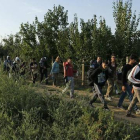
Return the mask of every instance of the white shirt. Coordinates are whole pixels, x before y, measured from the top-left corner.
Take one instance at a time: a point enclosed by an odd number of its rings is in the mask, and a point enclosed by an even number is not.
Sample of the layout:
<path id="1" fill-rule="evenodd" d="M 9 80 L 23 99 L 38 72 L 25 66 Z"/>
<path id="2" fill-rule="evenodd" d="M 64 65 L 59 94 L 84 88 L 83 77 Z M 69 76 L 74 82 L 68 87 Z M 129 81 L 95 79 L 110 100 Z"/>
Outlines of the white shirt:
<path id="1" fill-rule="evenodd" d="M 140 71 L 140 68 L 137 64 L 132 70 L 128 76 L 128 80 L 133 83 L 136 84 L 140 84 L 140 80 L 135 78 L 136 74 Z M 140 90 L 140 87 L 133 86 L 134 89 Z M 139 62 L 139 64 L 140 64 L 140 63 Z"/>

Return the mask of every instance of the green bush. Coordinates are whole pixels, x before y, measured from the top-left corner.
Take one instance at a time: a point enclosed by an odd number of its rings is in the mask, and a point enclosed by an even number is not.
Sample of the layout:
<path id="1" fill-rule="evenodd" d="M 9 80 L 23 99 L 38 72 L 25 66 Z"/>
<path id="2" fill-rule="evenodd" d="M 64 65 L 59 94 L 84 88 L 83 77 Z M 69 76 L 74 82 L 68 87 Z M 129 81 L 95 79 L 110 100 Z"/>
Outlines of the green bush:
<path id="1" fill-rule="evenodd" d="M 80 100 L 66 100 L 60 96 L 53 95 L 49 95 L 45 93 L 36 93 L 30 85 L 27 85 L 20 80 L 16 82 L 4 75 L 0 74 L 0 139 L 3 140 L 64 140 L 124 140 L 128 140 L 139 136 L 140 130 L 138 126 L 131 124 L 127 122 L 118 121 L 114 119 L 114 114 L 110 112 L 106 112 L 101 109 L 95 109 L 91 108 L 85 104 L 84 97 Z"/>

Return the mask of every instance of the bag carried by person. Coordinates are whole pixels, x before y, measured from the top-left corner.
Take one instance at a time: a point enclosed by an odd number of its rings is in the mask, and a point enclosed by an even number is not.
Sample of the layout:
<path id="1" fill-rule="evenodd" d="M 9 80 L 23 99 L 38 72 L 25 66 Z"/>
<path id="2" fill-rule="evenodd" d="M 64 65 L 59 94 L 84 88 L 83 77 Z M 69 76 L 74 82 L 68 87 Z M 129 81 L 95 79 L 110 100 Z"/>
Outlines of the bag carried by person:
<path id="1" fill-rule="evenodd" d="M 92 64 L 90 67 L 90 68 L 87 73 L 88 84 L 89 86 L 93 86 L 94 84 L 94 82 L 92 78 L 91 77 L 92 73 L 94 73 L 94 71 L 100 66 L 96 63 L 97 62 L 93 63 Z"/>

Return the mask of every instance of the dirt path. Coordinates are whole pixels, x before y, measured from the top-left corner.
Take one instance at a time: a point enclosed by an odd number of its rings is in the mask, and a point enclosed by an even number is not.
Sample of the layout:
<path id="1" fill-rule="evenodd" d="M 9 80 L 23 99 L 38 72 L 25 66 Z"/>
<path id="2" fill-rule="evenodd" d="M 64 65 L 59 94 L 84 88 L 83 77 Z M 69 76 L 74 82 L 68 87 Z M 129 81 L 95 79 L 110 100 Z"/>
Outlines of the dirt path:
<path id="1" fill-rule="evenodd" d="M 113 97 L 112 102 L 108 102 L 108 106 L 110 109 L 110 110 L 114 112 L 114 116 L 116 119 L 128 121 L 136 124 L 140 125 L 140 115 L 137 115 L 133 114 L 137 117 L 136 118 L 126 117 L 126 110 L 122 110 L 121 110 L 116 107 L 119 99 L 118 97 Z M 46 90 L 49 94 L 58 94 L 59 96 L 60 92 L 61 94 L 62 88 L 55 87 L 51 86 L 41 85 L 43 84 L 38 84 L 38 86 L 36 87 L 32 87 L 37 91 L 35 92 L 42 93 L 44 92 L 45 94 Z M 75 90 L 75 92 L 76 96 L 74 100 L 81 96 L 81 97 L 85 97 L 86 98 L 87 96 L 87 100 L 84 101 L 87 102 L 87 105 L 89 101 L 88 99 L 92 98 L 92 93 L 90 93 L 87 91 L 79 90 Z M 127 99 L 125 99 L 124 104 L 126 108 L 127 110 L 127 108 L 129 104 L 129 100 Z M 102 105 L 97 99 L 97 103 L 94 104 L 94 106 L 99 107 L 103 106 Z M 70 99 L 69 96 L 65 95 L 64 99 L 65 98 L 69 99 L 68 100 Z M 140 104 L 137 105 L 140 107 Z"/>

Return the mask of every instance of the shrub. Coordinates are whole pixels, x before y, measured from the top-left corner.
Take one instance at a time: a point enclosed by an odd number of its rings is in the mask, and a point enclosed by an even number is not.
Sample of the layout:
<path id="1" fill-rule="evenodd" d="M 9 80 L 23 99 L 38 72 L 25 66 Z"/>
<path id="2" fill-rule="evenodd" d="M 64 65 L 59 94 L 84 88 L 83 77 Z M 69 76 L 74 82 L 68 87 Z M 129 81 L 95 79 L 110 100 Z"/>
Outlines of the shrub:
<path id="1" fill-rule="evenodd" d="M 106 112 L 101 109 L 95 109 L 91 108 L 85 104 L 84 97 L 80 100 L 66 100 L 60 96 L 53 95 L 49 95 L 45 93 L 36 93 L 29 85 L 23 84 L 22 79 L 15 83 L 15 80 L 10 79 L 6 76 L 0 74 L 0 139 L 3 140 L 7 139 L 10 140 L 24 140 L 22 139 L 31 140 L 64 140 L 109 140 L 122 140 L 120 139 L 128 140 L 139 136 L 140 130 L 138 126 L 131 124 L 127 122 L 118 121 L 114 119 L 114 114 L 110 112 Z"/>

